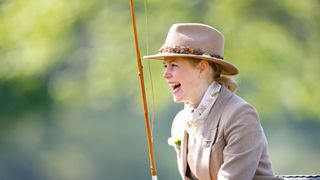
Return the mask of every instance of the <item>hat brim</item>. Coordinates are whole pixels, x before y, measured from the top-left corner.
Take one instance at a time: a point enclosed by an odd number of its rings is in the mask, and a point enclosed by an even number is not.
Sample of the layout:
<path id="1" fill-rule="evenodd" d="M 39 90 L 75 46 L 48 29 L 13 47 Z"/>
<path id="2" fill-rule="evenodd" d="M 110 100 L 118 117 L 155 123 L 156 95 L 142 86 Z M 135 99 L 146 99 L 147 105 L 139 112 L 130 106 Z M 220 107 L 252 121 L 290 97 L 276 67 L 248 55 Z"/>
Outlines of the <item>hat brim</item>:
<path id="1" fill-rule="evenodd" d="M 217 64 L 221 67 L 221 73 L 225 75 L 235 75 L 239 74 L 239 70 L 237 67 L 230 63 L 224 60 L 223 60 L 213 57 L 205 55 L 184 54 L 170 53 L 159 53 L 159 54 L 143 56 L 143 58 L 148 59 L 163 60 L 168 57 L 184 57 L 200 59 L 207 60 L 213 62 Z"/>

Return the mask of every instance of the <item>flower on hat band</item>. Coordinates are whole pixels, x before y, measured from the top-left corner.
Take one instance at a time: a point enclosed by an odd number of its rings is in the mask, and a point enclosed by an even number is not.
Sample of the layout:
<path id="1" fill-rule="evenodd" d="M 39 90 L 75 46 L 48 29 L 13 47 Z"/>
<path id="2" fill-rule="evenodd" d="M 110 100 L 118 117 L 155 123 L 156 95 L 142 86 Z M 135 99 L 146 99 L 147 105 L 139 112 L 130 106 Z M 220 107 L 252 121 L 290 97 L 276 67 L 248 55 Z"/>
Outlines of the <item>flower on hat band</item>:
<path id="1" fill-rule="evenodd" d="M 178 46 L 174 45 L 172 46 L 165 46 L 159 49 L 159 52 L 162 53 L 169 53 L 186 54 L 200 55 L 205 56 L 212 57 L 220 59 L 225 59 L 221 56 L 216 54 L 205 52 L 198 48 L 193 48 L 186 46 L 188 47 L 182 46 Z"/>

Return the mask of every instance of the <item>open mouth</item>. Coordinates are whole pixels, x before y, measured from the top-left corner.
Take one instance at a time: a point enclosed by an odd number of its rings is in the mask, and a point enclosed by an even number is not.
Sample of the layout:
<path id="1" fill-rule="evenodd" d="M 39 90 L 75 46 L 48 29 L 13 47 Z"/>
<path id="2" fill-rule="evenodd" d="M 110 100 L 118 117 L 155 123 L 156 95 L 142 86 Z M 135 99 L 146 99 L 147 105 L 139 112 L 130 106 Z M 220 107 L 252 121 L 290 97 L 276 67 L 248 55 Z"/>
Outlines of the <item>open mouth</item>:
<path id="1" fill-rule="evenodd" d="M 181 86 L 181 84 L 179 83 L 174 83 L 170 84 L 170 85 L 172 89 L 172 92 L 175 93 L 178 91 Z"/>

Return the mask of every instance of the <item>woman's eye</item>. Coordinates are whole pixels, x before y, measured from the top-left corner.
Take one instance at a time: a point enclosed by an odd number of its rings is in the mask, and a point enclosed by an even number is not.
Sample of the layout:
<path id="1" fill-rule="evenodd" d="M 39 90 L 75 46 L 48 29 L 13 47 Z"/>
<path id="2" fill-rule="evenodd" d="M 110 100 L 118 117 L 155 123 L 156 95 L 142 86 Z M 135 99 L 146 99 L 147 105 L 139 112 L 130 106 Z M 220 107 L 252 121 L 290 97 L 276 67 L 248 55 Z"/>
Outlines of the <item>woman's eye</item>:
<path id="1" fill-rule="evenodd" d="M 178 65 L 176 64 L 163 64 L 164 69 L 165 68 L 172 67 L 178 67 Z"/>

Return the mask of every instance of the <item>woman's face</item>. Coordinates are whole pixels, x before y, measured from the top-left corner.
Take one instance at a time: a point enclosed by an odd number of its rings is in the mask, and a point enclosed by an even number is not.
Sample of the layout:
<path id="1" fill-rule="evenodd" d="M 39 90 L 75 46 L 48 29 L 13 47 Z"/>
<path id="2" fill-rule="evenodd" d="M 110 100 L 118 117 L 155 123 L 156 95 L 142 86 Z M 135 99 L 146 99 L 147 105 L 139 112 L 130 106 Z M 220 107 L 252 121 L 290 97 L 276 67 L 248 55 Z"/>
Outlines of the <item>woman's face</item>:
<path id="1" fill-rule="evenodd" d="M 208 83 L 204 83 L 203 78 L 201 78 L 202 73 L 201 69 L 196 65 L 192 64 L 190 59 L 177 58 L 167 59 L 163 61 L 164 67 L 164 71 L 163 76 L 166 80 L 170 87 L 172 91 L 173 99 L 176 102 L 187 102 L 194 107 L 198 105 L 205 91 L 208 86 Z"/>

